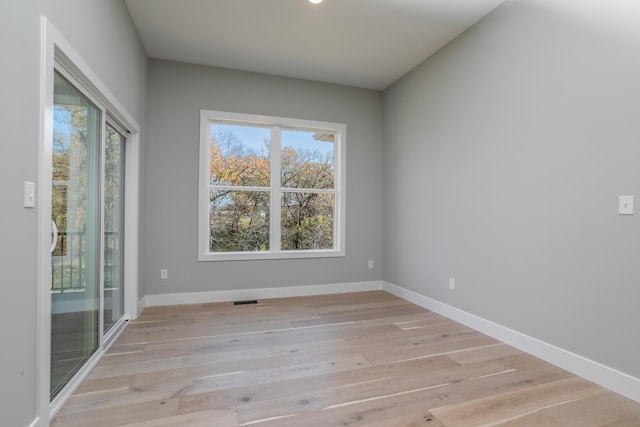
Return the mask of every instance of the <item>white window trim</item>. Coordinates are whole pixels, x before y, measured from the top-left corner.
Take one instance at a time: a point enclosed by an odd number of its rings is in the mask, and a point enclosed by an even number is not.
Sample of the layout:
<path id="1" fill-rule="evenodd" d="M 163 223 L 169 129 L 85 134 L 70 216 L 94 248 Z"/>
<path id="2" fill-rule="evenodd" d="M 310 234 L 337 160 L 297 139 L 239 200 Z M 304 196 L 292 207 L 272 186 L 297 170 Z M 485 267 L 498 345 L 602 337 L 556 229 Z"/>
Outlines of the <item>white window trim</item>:
<path id="1" fill-rule="evenodd" d="M 205 110 L 201 110 L 200 120 L 199 182 L 198 235 L 198 261 L 224 261 L 338 257 L 345 256 L 346 190 L 346 149 L 345 145 L 346 131 L 346 124 L 277 117 Z M 271 215 L 271 250 L 262 252 L 237 252 L 215 253 L 209 252 L 209 166 L 210 124 L 214 121 L 227 121 L 231 123 L 264 125 L 272 127 L 271 138 L 271 188 L 279 188 L 280 166 L 280 155 L 279 130 L 292 128 L 298 130 L 323 131 L 335 133 L 336 137 L 334 144 L 334 189 L 330 191 L 310 189 L 314 192 L 329 192 L 335 195 L 334 236 L 334 248 L 325 250 L 281 251 L 279 244 L 274 246 L 274 235 L 280 236 L 280 191 L 272 192 Z M 286 191 L 303 191 L 306 189 L 286 189 Z M 242 187 L 233 187 L 239 189 L 251 189 Z"/>

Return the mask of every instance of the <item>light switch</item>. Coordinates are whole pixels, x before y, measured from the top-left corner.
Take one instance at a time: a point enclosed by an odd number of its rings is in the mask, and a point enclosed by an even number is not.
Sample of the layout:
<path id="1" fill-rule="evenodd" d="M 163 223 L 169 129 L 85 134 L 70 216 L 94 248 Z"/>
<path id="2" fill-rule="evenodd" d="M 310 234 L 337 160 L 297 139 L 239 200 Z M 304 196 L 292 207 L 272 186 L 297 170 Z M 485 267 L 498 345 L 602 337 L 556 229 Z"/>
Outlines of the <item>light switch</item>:
<path id="1" fill-rule="evenodd" d="M 620 196 L 619 199 L 619 214 L 624 215 L 633 215 L 634 211 L 634 196 Z"/>
<path id="2" fill-rule="evenodd" d="M 24 182 L 24 207 L 27 208 L 34 208 L 35 206 L 35 184 L 31 182 Z"/>

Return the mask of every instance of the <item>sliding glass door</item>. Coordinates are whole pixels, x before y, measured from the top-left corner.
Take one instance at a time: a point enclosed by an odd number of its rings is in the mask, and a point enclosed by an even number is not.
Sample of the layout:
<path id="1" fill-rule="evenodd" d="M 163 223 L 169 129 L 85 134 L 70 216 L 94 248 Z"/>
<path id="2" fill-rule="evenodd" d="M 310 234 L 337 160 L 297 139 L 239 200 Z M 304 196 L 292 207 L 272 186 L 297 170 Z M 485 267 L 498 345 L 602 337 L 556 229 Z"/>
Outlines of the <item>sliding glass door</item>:
<path id="1" fill-rule="evenodd" d="M 51 315 L 51 378 L 50 397 L 54 398 L 102 345 L 104 332 L 112 328 L 124 315 L 123 268 L 123 185 L 125 136 L 108 122 L 105 112 L 72 82 L 72 78 L 56 71 L 54 80 L 52 176 Z"/>
<path id="2" fill-rule="evenodd" d="M 117 130 L 114 124 L 106 123 L 106 129 L 104 153 L 104 221 L 103 244 L 104 263 L 103 316 L 103 330 L 106 334 L 124 314 L 123 262 L 124 210 L 124 167 L 125 137 L 123 133 Z"/>

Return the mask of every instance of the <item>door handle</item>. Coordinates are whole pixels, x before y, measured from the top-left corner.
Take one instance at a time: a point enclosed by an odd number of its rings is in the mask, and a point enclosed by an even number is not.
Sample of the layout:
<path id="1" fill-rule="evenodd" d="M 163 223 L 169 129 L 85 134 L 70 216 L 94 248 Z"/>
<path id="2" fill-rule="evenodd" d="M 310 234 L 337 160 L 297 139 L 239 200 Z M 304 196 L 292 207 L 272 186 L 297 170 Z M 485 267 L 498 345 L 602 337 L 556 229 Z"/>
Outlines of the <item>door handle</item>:
<path id="1" fill-rule="evenodd" d="M 56 224 L 52 219 L 51 222 L 51 234 L 52 238 L 51 245 L 51 253 L 53 253 L 57 245 L 58 239 L 58 230 Z"/>

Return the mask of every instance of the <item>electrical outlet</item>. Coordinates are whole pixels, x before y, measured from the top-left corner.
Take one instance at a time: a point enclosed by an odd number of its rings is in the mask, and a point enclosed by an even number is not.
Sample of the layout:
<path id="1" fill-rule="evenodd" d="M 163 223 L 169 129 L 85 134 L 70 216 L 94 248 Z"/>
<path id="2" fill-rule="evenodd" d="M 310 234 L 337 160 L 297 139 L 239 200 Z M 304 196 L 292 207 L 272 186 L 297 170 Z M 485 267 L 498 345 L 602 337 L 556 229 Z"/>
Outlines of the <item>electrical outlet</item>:
<path id="1" fill-rule="evenodd" d="M 373 269 L 374 267 L 374 262 L 373 260 L 369 260 L 368 263 L 368 267 L 369 269 Z"/>
<path id="2" fill-rule="evenodd" d="M 168 270 L 166 269 L 161 269 L 161 271 L 160 278 L 163 279 L 167 279 L 168 277 Z"/>
<path id="3" fill-rule="evenodd" d="M 455 280 L 452 278 L 450 278 L 449 281 L 449 289 L 451 290 L 455 290 Z"/>
<path id="4" fill-rule="evenodd" d="M 619 214 L 622 215 L 633 215 L 634 211 L 634 196 L 620 196 L 619 199 Z"/>

